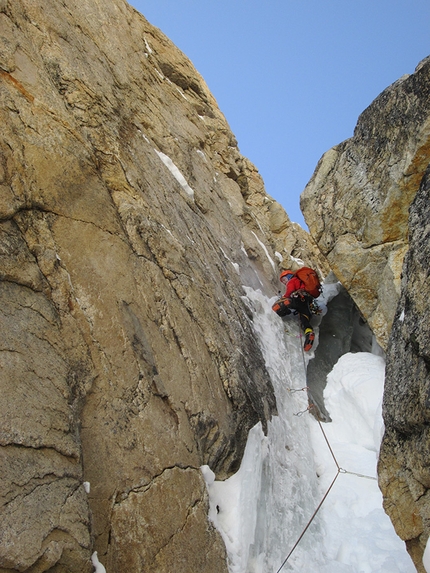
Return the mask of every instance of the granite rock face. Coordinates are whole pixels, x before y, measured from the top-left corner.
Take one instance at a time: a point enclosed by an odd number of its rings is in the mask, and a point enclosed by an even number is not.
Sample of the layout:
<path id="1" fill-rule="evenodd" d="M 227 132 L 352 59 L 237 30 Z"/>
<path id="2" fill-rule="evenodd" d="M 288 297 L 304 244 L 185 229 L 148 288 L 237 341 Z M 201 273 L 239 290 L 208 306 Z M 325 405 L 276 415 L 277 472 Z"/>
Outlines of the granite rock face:
<path id="1" fill-rule="evenodd" d="M 207 86 L 186 57 L 165 36 L 122 0 L 69 0 L 63 1 L 1 0 L 0 5 L 0 312 L 2 325 L 0 447 L 1 458 L 0 571 L 90 572 L 93 549 L 110 573 L 129 571 L 219 573 L 227 570 L 224 544 L 207 519 L 207 494 L 199 467 L 207 463 L 221 479 L 238 469 L 249 429 L 260 420 L 264 428 L 276 408 L 272 387 L 254 331 L 243 285 L 276 294 L 278 266 L 292 255 L 323 268 L 324 261 L 305 235 L 294 229 L 284 211 L 266 193 L 257 169 L 240 154 L 234 137 Z M 90 482 L 89 495 L 82 483 Z"/>
<path id="2" fill-rule="evenodd" d="M 349 293 L 386 353 L 386 381 L 383 408 L 385 431 L 379 458 L 379 481 L 384 500 L 384 506 L 398 534 L 406 543 L 407 548 L 419 572 L 425 573 L 422 563 L 423 551 L 430 535 L 429 406 L 429 332 L 430 214 L 429 210 L 430 182 L 430 57 L 420 63 L 412 75 L 401 78 L 381 94 L 360 116 L 353 137 L 330 150 L 323 156 L 301 198 L 301 205 L 312 236 L 338 278 Z M 337 350 L 331 346 L 324 353 L 324 359 Z M 318 350 L 324 351 L 324 338 L 321 346 Z"/>
<path id="3" fill-rule="evenodd" d="M 425 573 L 422 563 L 423 551 L 430 535 L 430 466 L 429 462 L 430 440 L 430 337 L 429 333 L 430 311 L 430 168 L 428 168 L 418 193 L 411 205 L 409 223 L 410 228 L 409 237 L 410 247 L 405 259 L 402 276 L 402 292 L 397 309 L 387 352 L 387 366 L 383 409 L 384 423 L 386 428 L 379 459 L 379 483 L 384 496 L 384 507 L 391 519 L 399 536 L 404 540 L 419 572 Z"/>
<path id="4" fill-rule="evenodd" d="M 381 347 L 386 348 L 400 292 L 400 277 L 404 256 L 408 247 L 408 209 L 416 193 L 430 158 L 430 58 L 420 63 L 414 73 L 400 79 L 382 93 L 360 116 L 353 137 L 328 151 L 321 159 L 301 198 L 301 206 L 312 237 L 327 259 L 331 268 L 347 290 L 372 329 Z"/>

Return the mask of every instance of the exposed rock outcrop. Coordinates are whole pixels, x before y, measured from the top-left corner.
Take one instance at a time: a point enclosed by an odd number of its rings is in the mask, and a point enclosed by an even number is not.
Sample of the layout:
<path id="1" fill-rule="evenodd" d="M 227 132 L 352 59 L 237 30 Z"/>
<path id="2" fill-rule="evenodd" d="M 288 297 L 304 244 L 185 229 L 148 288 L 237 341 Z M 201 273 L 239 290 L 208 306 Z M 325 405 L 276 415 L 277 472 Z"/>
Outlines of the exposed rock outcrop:
<path id="1" fill-rule="evenodd" d="M 266 194 L 257 169 L 241 155 L 231 131 L 204 82 L 186 57 L 123 0 L 48 0 L 40 4 L 29 0 L 4 0 L 0 2 L 0 119 L 0 309 L 2 325 L 0 447 L 1 458 L 0 565 L 1 571 L 91 572 L 91 552 L 95 549 L 109 572 L 139 571 L 219 573 L 226 570 L 225 549 L 216 531 L 208 524 L 206 491 L 199 467 L 207 463 L 221 479 L 237 469 L 249 430 L 259 419 L 264 426 L 276 410 L 272 388 L 254 332 L 242 285 L 277 292 L 277 263 L 292 254 L 321 267 L 326 263 L 312 248 L 306 253 L 306 235 L 296 235 L 284 211 Z M 82 482 L 91 483 L 88 496 Z"/>
<path id="2" fill-rule="evenodd" d="M 382 93 L 360 116 L 353 137 L 327 152 L 321 160 L 301 199 L 302 208 L 313 238 L 327 258 L 336 275 L 347 289 L 374 332 L 380 345 L 386 350 L 387 367 L 383 411 L 386 430 L 381 449 L 379 464 L 379 480 L 384 499 L 384 506 L 399 536 L 404 540 L 419 572 L 424 573 L 422 562 L 423 551 L 430 534 L 430 519 L 429 491 L 430 485 L 429 458 L 429 329 L 430 309 L 429 300 L 430 246 L 429 223 L 430 173 L 428 167 L 430 160 L 430 57 L 418 64 L 414 74 L 403 77 Z"/>
<path id="3" fill-rule="evenodd" d="M 313 411 L 324 421 L 330 421 L 330 414 L 326 409 L 323 396 L 327 381 L 327 377 L 341 356 L 349 352 L 371 352 L 373 335 L 368 325 L 363 319 L 352 299 L 344 287 L 338 285 L 339 293 L 327 304 L 327 313 L 323 316 L 318 325 L 318 343 L 314 352 L 314 357 L 307 365 L 307 385 L 309 389 L 310 400 L 316 407 Z M 325 285 L 339 282 L 332 272 L 326 279 Z M 312 320 L 316 324 L 316 317 Z"/>
<path id="4" fill-rule="evenodd" d="M 411 207 L 409 222 L 409 237 L 410 247 L 405 259 L 402 277 L 402 294 L 398 305 L 387 352 L 387 366 L 383 410 L 385 430 L 379 461 L 379 483 L 384 496 L 384 506 L 392 521 L 399 536 L 404 540 L 419 572 L 425 573 L 422 563 L 423 550 L 430 535 L 430 466 L 429 462 L 430 430 L 430 336 L 429 332 L 430 314 L 429 298 L 430 294 L 430 166 Z"/>
<path id="5" fill-rule="evenodd" d="M 360 116 L 353 137 L 328 151 L 321 159 L 301 198 L 301 206 L 311 234 L 337 276 L 352 297 L 375 334 L 380 345 L 386 347 L 400 293 L 400 277 L 404 256 L 408 247 L 408 208 L 416 193 L 430 158 L 430 59 L 426 59 L 418 66 L 414 74 L 402 78 L 384 91 Z"/>

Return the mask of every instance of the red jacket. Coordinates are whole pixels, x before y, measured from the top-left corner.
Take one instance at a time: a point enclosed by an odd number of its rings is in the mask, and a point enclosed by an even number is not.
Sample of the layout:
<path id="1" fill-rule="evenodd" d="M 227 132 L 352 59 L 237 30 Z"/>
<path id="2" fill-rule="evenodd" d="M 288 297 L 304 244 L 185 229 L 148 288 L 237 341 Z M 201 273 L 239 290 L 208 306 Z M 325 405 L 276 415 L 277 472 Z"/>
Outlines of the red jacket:
<path id="1" fill-rule="evenodd" d="M 286 286 L 285 297 L 289 298 L 293 292 L 294 292 L 300 289 L 304 289 L 304 283 L 298 278 L 294 276 L 294 277 L 290 279 Z"/>

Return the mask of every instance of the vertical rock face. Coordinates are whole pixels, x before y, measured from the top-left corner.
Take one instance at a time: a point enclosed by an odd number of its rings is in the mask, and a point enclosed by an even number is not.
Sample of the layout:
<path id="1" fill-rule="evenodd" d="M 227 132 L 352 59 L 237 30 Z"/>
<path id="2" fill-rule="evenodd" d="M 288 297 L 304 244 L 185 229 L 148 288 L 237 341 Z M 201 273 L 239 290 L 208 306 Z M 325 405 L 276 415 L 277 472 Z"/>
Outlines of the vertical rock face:
<path id="1" fill-rule="evenodd" d="M 387 350 L 386 380 L 383 411 L 386 430 L 380 452 L 379 477 L 385 507 L 399 536 L 404 540 L 419 572 L 425 573 L 422 563 L 423 551 L 430 534 L 429 408 L 429 330 L 430 310 L 429 299 L 430 247 L 429 210 L 430 182 L 430 57 L 417 66 L 414 74 L 400 79 L 381 94 L 360 116 L 353 137 L 329 151 L 323 156 L 301 199 L 301 204 L 312 235 L 336 275 L 347 289 L 375 334 L 380 345 Z"/>
<path id="2" fill-rule="evenodd" d="M 400 291 L 400 277 L 403 259 L 407 248 L 408 208 L 416 193 L 430 157 L 430 59 L 426 59 L 418 66 L 414 74 L 403 77 L 382 93 L 360 116 L 353 137 L 327 152 L 320 161 L 312 178 L 301 197 L 301 206 L 311 234 L 338 278 L 347 289 L 374 332 L 380 345 L 386 348 Z"/>
<path id="3" fill-rule="evenodd" d="M 109 572 L 226 572 L 225 553 L 221 540 L 207 521 L 207 498 L 199 467 L 207 463 L 222 479 L 238 468 L 248 431 L 260 419 L 264 425 L 276 410 L 271 384 L 254 334 L 242 284 L 274 294 L 278 287 L 276 257 L 306 256 L 307 237 L 295 233 L 284 211 L 266 194 L 258 172 L 238 151 L 236 141 L 208 89 L 189 61 L 156 29 L 122 0 L 46 0 L 0 0 L 0 93 L 1 97 L 0 182 L 1 415 L 0 420 L 1 490 L 0 567 L 1 571 L 91 572 L 90 553 L 95 549 Z M 310 252 L 308 261 L 323 267 L 320 256 Z M 88 496 L 82 482 L 91 482 Z"/>
<path id="4" fill-rule="evenodd" d="M 330 421 L 330 413 L 325 408 L 323 395 L 327 380 L 327 376 L 331 371 L 341 356 L 349 352 L 371 352 L 373 335 L 367 323 L 363 320 L 352 299 L 344 288 L 340 287 L 337 295 L 327 304 L 327 312 L 320 322 L 318 329 L 318 344 L 315 350 L 314 358 L 307 365 L 307 380 L 308 392 L 316 408 L 312 413 L 318 413 L 323 421 Z M 326 286 L 330 281 L 337 282 L 335 275 L 326 278 Z"/>
<path id="5" fill-rule="evenodd" d="M 429 299 L 430 291 L 430 168 L 428 168 L 418 193 L 411 207 L 409 220 L 410 230 L 409 235 L 410 247 L 405 259 L 402 278 L 402 291 L 387 351 L 387 366 L 383 412 L 386 429 L 380 455 L 379 466 L 380 486 L 384 495 L 384 507 L 391 518 L 398 534 L 405 541 L 419 572 L 425 573 L 422 563 L 422 554 L 430 534 L 430 467 L 429 462 L 430 428 L 430 337 L 429 333 L 430 311 Z"/>

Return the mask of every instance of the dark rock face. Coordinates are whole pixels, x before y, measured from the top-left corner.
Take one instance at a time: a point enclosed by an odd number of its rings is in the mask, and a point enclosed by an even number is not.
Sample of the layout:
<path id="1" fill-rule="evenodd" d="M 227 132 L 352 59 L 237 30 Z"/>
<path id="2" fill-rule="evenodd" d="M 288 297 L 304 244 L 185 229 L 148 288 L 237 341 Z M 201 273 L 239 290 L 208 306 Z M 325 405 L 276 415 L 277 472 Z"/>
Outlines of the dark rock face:
<path id="1" fill-rule="evenodd" d="M 388 346 L 385 390 L 383 406 L 383 414 L 386 429 L 380 454 L 379 467 L 380 486 L 384 495 L 384 507 L 391 518 L 399 536 L 404 539 L 418 570 L 424 572 L 422 561 L 423 550 L 430 534 L 430 466 L 429 462 L 430 440 L 430 314 L 430 166 L 426 172 L 419 190 L 411 206 L 409 221 L 409 235 L 410 247 L 405 259 L 402 277 L 402 290 Z"/>
<path id="2" fill-rule="evenodd" d="M 339 293 L 327 304 L 327 312 L 319 324 L 319 336 L 314 358 L 309 363 L 307 369 L 307 384 L 309 388 L 309 393 L 317 407 L 324 421 L 329 421 L 330 417 L 324 405 L 323 394 L 327 377 L 340 357 L 349 352 L 370 352 L 372 348 L 372 341 L 373 335 L 368 325 L 362 318 L 354 302 L 344 287 L 340 287 Z"/>

